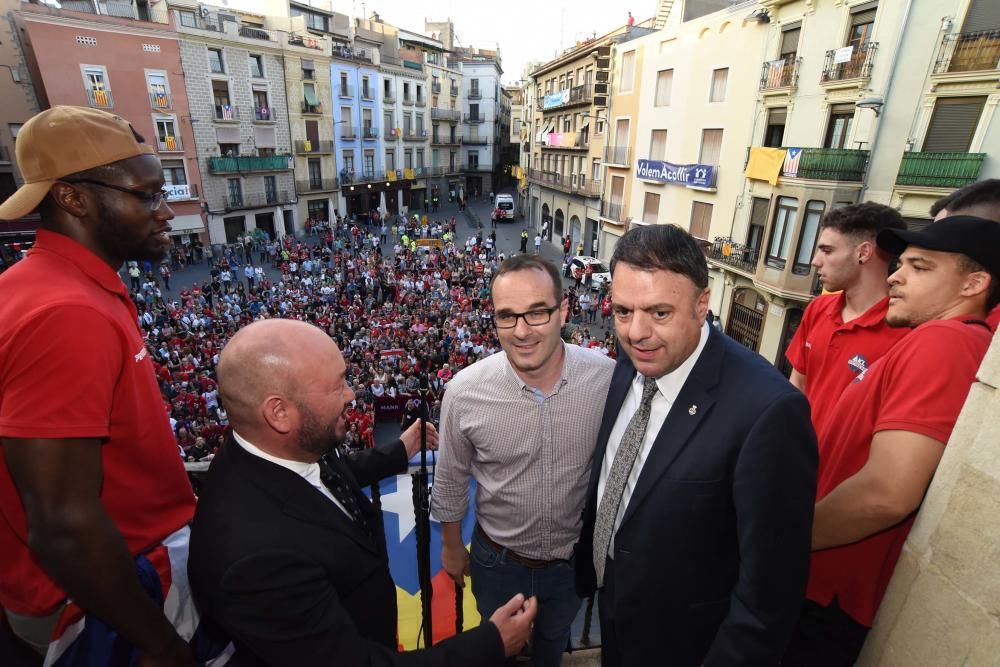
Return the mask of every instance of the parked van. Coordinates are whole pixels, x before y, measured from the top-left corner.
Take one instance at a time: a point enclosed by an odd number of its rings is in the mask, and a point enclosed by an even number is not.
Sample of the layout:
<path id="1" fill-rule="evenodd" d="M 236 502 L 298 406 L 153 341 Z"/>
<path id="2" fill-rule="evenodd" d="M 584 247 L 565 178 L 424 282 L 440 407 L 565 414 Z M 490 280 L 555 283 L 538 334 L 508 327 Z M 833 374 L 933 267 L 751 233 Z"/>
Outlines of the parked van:
<path id="1" fill-rule="evenodd" d="M 513 222 L 515 219 L 515 208 L 514 195 L 502 193 L 496 195 L 493 205 L 493 214 L 498 222 Z"/>

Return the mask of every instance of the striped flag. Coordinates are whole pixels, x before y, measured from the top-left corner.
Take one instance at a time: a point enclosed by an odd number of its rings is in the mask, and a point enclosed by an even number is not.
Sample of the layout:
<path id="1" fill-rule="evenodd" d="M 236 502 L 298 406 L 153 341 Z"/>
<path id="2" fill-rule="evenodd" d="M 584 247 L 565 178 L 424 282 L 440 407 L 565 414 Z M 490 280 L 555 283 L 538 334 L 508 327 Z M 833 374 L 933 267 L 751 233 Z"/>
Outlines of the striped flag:
<path id="1" fill-rule="evenodd" d="M 783 176 L 792 177 L 796 177 L 799 168 L 799 164 L 802 152 L 802 148 L 788 148 L 783 166 L 782 173 Z"/>
<path id="2" fill-rule="evenodd" d="M 233 108 L 229 105 L 222 105 L 222 118 L 225 120 L 233 120 Z"/>

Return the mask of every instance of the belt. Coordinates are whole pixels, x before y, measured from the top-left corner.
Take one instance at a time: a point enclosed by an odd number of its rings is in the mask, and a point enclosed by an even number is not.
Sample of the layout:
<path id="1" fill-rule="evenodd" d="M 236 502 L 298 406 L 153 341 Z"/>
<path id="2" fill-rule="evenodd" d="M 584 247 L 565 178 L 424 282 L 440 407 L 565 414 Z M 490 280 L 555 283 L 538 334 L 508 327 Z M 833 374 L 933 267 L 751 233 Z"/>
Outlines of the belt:
<path id="1" fill-rule="evenodd" d="M 531 558 L 521 555 L 497 543 L 485 533 L 485 532 L 478 523 L 475 526 L 475 532 L 486 544 L 495 550 L 503 552 L 509 560 L 530 569 L 543 569 L 567 562 L 565 559 L 544 560 Z"/>

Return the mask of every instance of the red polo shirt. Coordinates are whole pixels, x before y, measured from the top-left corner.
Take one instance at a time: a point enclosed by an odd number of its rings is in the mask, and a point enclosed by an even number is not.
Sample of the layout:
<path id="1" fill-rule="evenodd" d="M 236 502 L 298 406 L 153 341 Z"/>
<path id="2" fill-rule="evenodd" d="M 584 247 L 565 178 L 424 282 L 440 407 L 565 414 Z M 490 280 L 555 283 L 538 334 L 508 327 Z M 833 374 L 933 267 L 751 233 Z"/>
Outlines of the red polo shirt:
<path id="1" fill-rule="evenodd" d="M 103 483 L 100 500 L 135 555 L 191 521 L 195 500 L 180 457 L 137 321 L 137 313 L 118 274 L 88 250 L 66 236 L 43 230 L 25 259 L 0 276 L 0 421 L 0 437 L 64 439 L 95 438 L 102 440 Z M 28 550 L 26 517 L 3 457 L 0 461 L 0 605 L 16 613 L 38 616 L 52 612 L 66 595 L 44 572 Z"/>
<path id="2" fill-rule="evenodd" d="M 995 333 L 1000 323 L 1000 304 L 999 306 L 994 307 L 987 317 L 987 321 Z"/>
<path id="3" fill-rule="evenodd" d="M 918 433 L 946 444 L 993 336 L 983 325 L 963 323 L 961 318 L 928 322 L 916 328 L 844 390 L 818 438 L 819 456 L 817 499 L 822 499 L 866 464 L 874 435 L 880 431 L 899 430 Z M 839 606 L 857 622 L 870 627 L 880 604 L 913 521 L 912 516 L 900 524 L 850 545 L 812 552 L 807 598 L 825 606 L 836 596 Z"/>
<path id="4" fill-rule="evenodd" d="M 806 377 L 805 393 L 809 400 L 814 428 L 819 434 L 825 419 L 847 385 L 891 348 L 901 338 L 912 330 L 908 328 L 892 328 L 884 321 L 888 306 L 888 297 L 878 302 L 857 318 L 845 323 L 841 314 L 846 301 L 844 292 L 816 297 L 807 307 L 800 324 L 786 352 L 786 356 L 794 369 Z"/>

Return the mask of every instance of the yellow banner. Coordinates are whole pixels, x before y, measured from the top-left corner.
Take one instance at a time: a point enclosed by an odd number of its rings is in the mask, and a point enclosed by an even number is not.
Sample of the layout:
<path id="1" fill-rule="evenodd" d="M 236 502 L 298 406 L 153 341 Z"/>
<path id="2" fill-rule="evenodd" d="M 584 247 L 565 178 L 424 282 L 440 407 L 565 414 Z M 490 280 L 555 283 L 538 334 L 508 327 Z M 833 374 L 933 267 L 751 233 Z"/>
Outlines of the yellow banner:
<path id="1" fill-rule="evenodd" d="M 785 148 L 752 147 L 745 172 L 746 177 L 753 179 L 766 181 L 772 185 L 776 185 L 782 169 L 786 154 Z"/>

